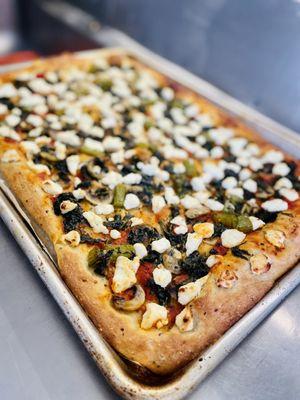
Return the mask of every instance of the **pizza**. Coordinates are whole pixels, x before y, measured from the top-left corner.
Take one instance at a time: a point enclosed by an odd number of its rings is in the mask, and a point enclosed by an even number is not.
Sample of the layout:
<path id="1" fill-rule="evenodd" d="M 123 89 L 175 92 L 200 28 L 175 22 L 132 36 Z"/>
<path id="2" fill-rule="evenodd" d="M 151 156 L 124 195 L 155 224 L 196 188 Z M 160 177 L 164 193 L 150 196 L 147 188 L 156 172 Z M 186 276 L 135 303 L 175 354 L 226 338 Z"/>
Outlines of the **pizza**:
<path id="1" fill-rule="evenodd" d="M 266 294 L 280 277 L 298 262 L 300 254 L 300 239 L 299 162 L 264 139 L 241 121 L 225 113 L 204 98 L 150 68 L 122 50 L 102 50 L 91 57 L 81 58 L 70 55 L 35 62 L 31 67 L 0 76 L 0 169 L 3 177 L 24 209 L 51 242 L 56 254 L 58 268 L 63 279 L 104 338 L 122 356 L 159 375 L 171 374 L 194 359 L 219 338 Z"/>

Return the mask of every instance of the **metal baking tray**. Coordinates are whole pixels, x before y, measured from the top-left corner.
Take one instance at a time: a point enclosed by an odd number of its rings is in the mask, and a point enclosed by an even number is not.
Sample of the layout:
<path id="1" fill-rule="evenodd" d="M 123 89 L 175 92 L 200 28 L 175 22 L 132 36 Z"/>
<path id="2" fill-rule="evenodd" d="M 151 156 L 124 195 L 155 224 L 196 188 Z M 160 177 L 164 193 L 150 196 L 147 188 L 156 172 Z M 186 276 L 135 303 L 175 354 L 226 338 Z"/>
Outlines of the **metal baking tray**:
<path id="1" fill-rule="evenodd" d="M 123 359 L 106 343 L 84 311 L 69 290 L 60 276 L 56 267 L 55 256 L 50 245 L 33 224 L 6 185 L 4 181 L 0 179 L 0 216 L 8 227 L 68 319 L 107 380 L 116 391 L 125 399 L 148 400 L 177 400 L 185 397 L 257 326 L 300 282 L 300 265 L 296 266 L 281 279 L 277 283 L 267 295 L 232 327 L 215 343 L 185 368 L 166 380 L 156 381 L 152 377 L 142 373 L 138 366 Z M 123 44 L 123 49 L 114 49 L 120 53 L 125 52 L 134 56 L 146 64 L 205 97 L 230 114 L 240 118 L 247 124 L 255 129 L 268 140 L 279 146 L 284 146 L 284 150 L 297 157 L 300 152 L 300 139 L 296 133 L 244 105 L 205 81 L 144 48 L 140 45 L 123 35 L 120 40 Z M 21 63 L 0 68 L 0 72 L 4 72 L 29 65 L 31 63 Z M 78 57 L 95 57 L 101 49 L 76 53 Z"/>

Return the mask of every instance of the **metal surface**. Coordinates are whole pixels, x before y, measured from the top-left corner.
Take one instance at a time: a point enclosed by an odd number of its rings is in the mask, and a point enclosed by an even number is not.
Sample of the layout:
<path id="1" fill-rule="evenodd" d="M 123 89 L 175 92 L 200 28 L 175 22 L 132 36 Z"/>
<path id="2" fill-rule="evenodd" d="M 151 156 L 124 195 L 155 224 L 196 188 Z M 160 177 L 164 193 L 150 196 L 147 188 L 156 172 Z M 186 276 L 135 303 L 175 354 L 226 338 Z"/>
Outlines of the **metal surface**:
<path id="1" fill-rule="evenodd" d="M 300 281 L 300 266 L 296 267 L 281 280 L 264 299 L 236 324 L 214 345 L 209 348 L 201 357 L 201 362 L 196 361 L 180 376 L 176 380 L 159 387 L 151 387 L 143 386 L 129 377 L 123 366 L 103 340 L 65 286 L 57 272 L 51 260 L 41 247 L 35 236 L 20 218 L 20 212 L 15 212 L 15 207 L 6 199 L 7 193 L 0 197 L 0 213 L 5 222 L 9 227 L 52 294 L 79 335 L 85 345 L 110 383 L 126 398 L 139 399 L 179 399 L 191 391 L 196 384 L 203 380 L 262 319 L 292 290 L 293 290 Z M 241 115 L 259 130 L 265 137 L 277 143 L 285 139 L 285 149 L 295 154 L 299 153 L 299 140 L 297 136 L 287 129 L 242 105 L 205 82 L 140 47 L 131 43 L 130 52 L 167 75 L 203 94 L 224 108 L 232 111 L 237 115 Z M 97 53 L 93 51 L 79 54 L 79 56 L 94 57 Z M 5 188 L 5 184 L 1 183 L 2 189 Z"/>

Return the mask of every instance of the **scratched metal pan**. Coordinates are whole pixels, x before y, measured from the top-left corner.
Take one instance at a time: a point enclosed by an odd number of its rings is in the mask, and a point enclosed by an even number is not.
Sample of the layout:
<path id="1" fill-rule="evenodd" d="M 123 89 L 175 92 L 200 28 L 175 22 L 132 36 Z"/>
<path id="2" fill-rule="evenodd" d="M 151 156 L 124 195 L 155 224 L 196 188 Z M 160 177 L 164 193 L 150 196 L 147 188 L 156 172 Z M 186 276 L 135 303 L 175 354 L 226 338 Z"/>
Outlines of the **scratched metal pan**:
<path id="1" fill-rule="evenodd" d="M 104 340 L 69 290 L 58 273 L 54 253 L 50 243 L 33 223 L 18 203 L 3 180 L 0 180 L 0 215 L 26 254 L 43 281 L 59 305 L 111 386 L 125 399 L 148 400 L 177 400 L 185 397 L 253 330 L 300 282 L 300 264 L 295 267 L 283 277 L 263 299 L 231 328 L 215 343 L 185 368 L 166 380 L 158 380 L 142 368 L 121 358 Z M 208 83 L 179 67 L 147 50 L 121 33 L 113 33 L 118 36 L 116 41 L 123 44 L 123 48 L 115 51 L 124 52 L 130 54 L 181 84 L 191 88 L 229 113 L 241 118 L 249 125 L 256 129 L 267 139 L 297 157 L 300 152 L 300 141 L 297 134 L 242 104 Z M 76 53 L 78 57 L 95 57 L 100 50 Z M 27 63 L 0 68 L 0 72 L 4 72 L 28 65 Z"/>

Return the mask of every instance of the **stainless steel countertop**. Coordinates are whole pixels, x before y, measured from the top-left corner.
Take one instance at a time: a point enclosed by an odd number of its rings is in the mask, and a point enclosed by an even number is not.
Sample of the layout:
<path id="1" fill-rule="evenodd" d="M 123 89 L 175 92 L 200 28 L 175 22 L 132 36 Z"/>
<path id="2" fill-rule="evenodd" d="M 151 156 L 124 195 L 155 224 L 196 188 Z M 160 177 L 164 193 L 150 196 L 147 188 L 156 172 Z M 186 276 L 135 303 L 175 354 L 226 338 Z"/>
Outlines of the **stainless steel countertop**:
<path id="1" fill-rule="evenodd" d="M 166 36 L 155 38 L 149 10 L 157 0 L 142 9 L 144 16 L 135 19 L 131 9 L 138 10 L 138 1 L 132 0 L 126 14 L 125 4 L 118 0 L 109 0 L 106 11 L 107 21 L 111 23 L 116 13 L 123 22 L 116 25 L 139 38 L 150 47 L 185 66 L 246 102 L 293 128 L 300 130 L 299 105 L 299 60 L 296 56 L 300 41 L 295 39 L 300 32 L 299 25 L 300 1 L 267 0 L 259 9 L 259 1 L 247 2 L 219 0 L 186 1 L 182 15 L 188 22 L 178 30 L 184 36 L 196 38 L 187 49 L 181 40 L 167 44 Z M 5 226 L 0 226 L 0 400 L 83 400 L 119 399 L 108 386 L 71 327 Z M 191 396 L 191 400 L 283 400 L 295 400 L 299 398 L 300 386 L 300 288 L 297 288 L 210 376 Z M 165 1 L 162 13 L 172 17 L 176 31 L 182 14 L 174 6 L 169 11 Z M 124 4 L 121 13 L 117 12 L 120 3 Z M 237 47 L 236 36 L 242 39 Z M 89 0 L 90 9 L 96 4 Z M 159 27 L 164 23 L 160 19 Z"/>

